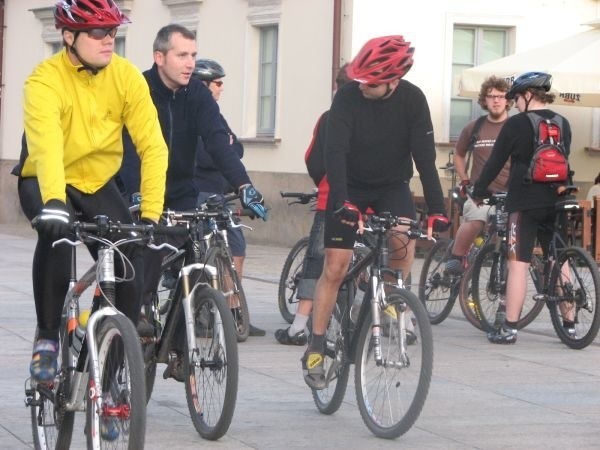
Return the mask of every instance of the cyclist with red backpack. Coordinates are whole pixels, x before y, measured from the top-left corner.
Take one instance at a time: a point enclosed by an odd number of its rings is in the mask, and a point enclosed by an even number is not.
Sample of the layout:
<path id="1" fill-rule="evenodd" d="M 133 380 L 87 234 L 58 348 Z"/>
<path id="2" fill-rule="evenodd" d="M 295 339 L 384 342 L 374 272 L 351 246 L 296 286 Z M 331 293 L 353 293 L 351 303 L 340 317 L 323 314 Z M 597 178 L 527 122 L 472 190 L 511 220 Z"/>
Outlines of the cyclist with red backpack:
<path id="1" fill-rule="evenodd" d="M 516 343 L 517 336 L 517 324 L 526 294 L 526 279 L 534 245 L 537 236 L 545 253 L 550 238 L 555 216 L 555 207 L 562 185 L 570 184 L 571 172 L 562 170 L 558 173 L 553 165 L 546 169 L 533 162 L 544 146 L 553 145 L 555 152 L 559 150 L 567 161 L 571 140 L 571 129 L 568 120 L 546 107 L 554 101 L 555 95 L 550 92 L 552 78 L 550 74 L 539 72 L 528 72 L 515 79 L 507 95 L 507 99 L 513 100 L 520 113 L 508 119 L 496 140 L 493 151 L 473 189 L 473 199 L 485 198 L 487 188 L 510 157 L 511 165 L 506 207 L 509 214 L 508 227 L 508 273 L 506 293 L 506 321 L 500 328 L 488 334 L 488 340 L 493 343 L 504 344 Z M 540 225 L 548 225 L 549 232 L 540 232 Z M 572 328 L 574 324 L 562 323 L 566 329 Z M 543 122 L 546 126 L 537 126 Z"/>

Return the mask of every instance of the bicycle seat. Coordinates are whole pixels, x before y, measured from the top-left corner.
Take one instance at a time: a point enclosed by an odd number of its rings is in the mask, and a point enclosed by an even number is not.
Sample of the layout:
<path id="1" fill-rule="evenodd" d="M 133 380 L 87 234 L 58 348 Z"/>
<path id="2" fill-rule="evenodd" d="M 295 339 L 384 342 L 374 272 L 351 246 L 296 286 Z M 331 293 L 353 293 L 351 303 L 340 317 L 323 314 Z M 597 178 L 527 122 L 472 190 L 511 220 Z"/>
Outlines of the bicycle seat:
<path id="1" fill-rule="evenodd" d="M 574 195 L 564 195 L 559 197 L 555 204 L 555 211 L 564 211 L 580 209 L 580 207 L 576 198 Z"/>

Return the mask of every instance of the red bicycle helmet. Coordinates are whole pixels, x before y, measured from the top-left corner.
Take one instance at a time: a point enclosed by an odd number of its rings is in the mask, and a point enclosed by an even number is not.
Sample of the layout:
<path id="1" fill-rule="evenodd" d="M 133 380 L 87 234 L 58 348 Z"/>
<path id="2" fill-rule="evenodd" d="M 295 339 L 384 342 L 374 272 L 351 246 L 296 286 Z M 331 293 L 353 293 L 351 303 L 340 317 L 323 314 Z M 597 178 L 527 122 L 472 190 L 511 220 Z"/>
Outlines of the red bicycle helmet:
<path id="1" fill-rule="evenodd" d="M 54 11 L 55 25 L 57 29 L 61 29 L 65 28 L 76 31 L 97 28 L 110 28 L 131 22 L 128 17 L 123 14 L 113 0 L 63 0 L 56 3 Z"/>
<path id="2" fill-rule="evenodd" d="M 403 77 L 410 69 L 413 64 L 413 58 L 414 48 L 410 47 L 410 43 L 405 41 L 403 36 L 397 35 L 393 36 L 386 36 L 371 39 L 364 45 L 350 64 L 347 70 L 348 77 L 361 83 L 388 83 Z"/>

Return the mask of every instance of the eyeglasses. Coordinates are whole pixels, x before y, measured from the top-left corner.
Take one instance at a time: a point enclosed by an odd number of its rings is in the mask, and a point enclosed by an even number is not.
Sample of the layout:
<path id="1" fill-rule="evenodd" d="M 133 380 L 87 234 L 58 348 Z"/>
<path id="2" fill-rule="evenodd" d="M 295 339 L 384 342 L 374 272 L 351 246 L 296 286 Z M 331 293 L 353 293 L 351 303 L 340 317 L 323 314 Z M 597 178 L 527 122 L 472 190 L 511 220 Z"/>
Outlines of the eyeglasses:
<path id="1" fill-rule="evenodd" d="M 95 40 L 103 40 L 106 36 L 110 36 L 111 38 L 115 38 L 117 31 L 117 26 L 112 28 L 96 28 L 85 30 L 83 30 L 89 37 Z"/>
<path id="2" fill-rule="evenodd" d="M 221 80 L 217 81 L 214 80 L 210 82 L 213 83 L 217 85 L 217 87 L 221 87 L 222 86 L 224 82 Z"/>
<path id="3" fill-rule="evenodd" d="M 380 86 L 380 84 L 372 83 L 367 83 L 366 86 L 370 88 L 376 88 Z"/>
<path id="4" fill-rule="evenodd" d="M 500 95 L 495 95 L 489 94 L 485 96 L 487 98 L 485 99 L 494 100 L 501 100 L 506 98 L 504 94 Z"/>

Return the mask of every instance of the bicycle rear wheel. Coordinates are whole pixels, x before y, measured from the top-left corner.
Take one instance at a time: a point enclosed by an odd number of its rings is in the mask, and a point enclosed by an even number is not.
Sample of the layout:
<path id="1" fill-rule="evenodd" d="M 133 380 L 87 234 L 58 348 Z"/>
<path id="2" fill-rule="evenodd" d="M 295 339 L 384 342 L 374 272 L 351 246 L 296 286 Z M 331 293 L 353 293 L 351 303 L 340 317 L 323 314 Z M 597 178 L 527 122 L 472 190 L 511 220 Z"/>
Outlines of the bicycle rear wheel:
<path id="1" fill-rule="evenodd" d="M 344 316 L 349 314 L 347 306 L 347 299 L 344 297 L 336 302 L 335 308 L 326 331 L 326 346 L 324 356 L 324 368 L 327 380 L 327 387 L 322 390 L 312 390 L 313 399 L 317 408 L 321 413 L 329 415 L 335 413 L 339 408 L 344 398 L 347 386 L 350 366 L 345 352 L 345 348 L 343 330 L 343 322 L 348 319 Z"/>
<path id="2" fill-rule="evenodd" d="M 184 359 L 186 398 L 191 419 L 196 430 L 204 439 L 217 440 L 226 433 L 231 423 L 236 403 L 238 384 L 238 355 L 234 321 L 228 306 L 221 293 L 205 285 L 196 285 L 191 295 L 191 308 L 194 324 L 194 348 L 190 349 L 187 337 L 185 345 Z"/>
<path id="3" fill-rule="evenodd" d="M 249 336 L 250 326 L 249 311 L 245 293 L 238 275 L 234 267 L 233 262 L 230 256 L 217 247 L 213 247 L 213 251 L 207 259 L 207 264 L 216 266 L 217 272 L 217 276 L 219 289 L 225 298 L 229 306 L 230 312 L 234 319 L 236 337 L 238 342 L 245 342 Z"/>
<path id="4" fill-rule="evenodd" d="M 419 289 L 419 297 L 425 307 L 431 324 L 439 324 L 447 318 L 453 308 L 459 290 L 460 276 L 456 276 L 450 275 L 445 272 L 445 263 L 450 255 L 453 241 L 444 239 L 435 243 L 428 253 L 424 261 L 420 276 Z"/>
<path id="5" fill-rule="evenodd" d="M 496 251 L 494 242 L 482 247 L 473 264 L 472 279 L 472 295 L 475 306 L 480 312 L 481 329 L 486 332 L 492 331 L 504 321 L 503 313 L 498 314 L 499 307 L 504 302 L 506 291 L 507 269 L 506 246 L 500 245 L 500 252 Z M 534 296 L 538 293 L 531 277 L 527 277 L 527 291 L 521 314 L 517 325 L 518 329 L 524 328 L 535 319 L 543 308 L 543 302 L 535 301 Z"/>
<path id="6" fill-rule="evenodd" d="M 553 325 L 556 332 L 561 341 L 571 348 L 576 349 L 582 349 L 592 343 L 598 333 L 600 325 L 600 279 L 597 266 L 589 254 L 579 247 L 569 247 L 560 253 L 558 257 L 551 275 L 548 304 Z M 571 332 L 562 325 L 564 320 L 574 322 Z"/>
<path id="7" fill-rule="evenodd" d="M 60 371 L 52 385 L 37 384 L 31 381 L 26 392 L 27 403 L 30 408 L 34 447 L 36 449 L 70 448 L 74 421 L 74 411 L 65 411 L 64 407 L 69 390 L 71 379 L 70 373 L 65 369 L 66 364 L 61 363 L 61 359 L 67 361 L 68 348 L 61 345 L 59 363 Z M 37 331 L 33 342 L 37 340 Z"/>
<path id="8" fill-rule="evenodd" d="M 93 377 L 96 372 L 99 377 L 101 390 L 94 395 L 88 396 L 87 407 L 87 438 L 88 448 L 117 448 L 138 449 L 144 447 L 146 420 L 146 397 L 143 359 L 137 333 L 133 325 L 126 316 L 119 314 L 103 317 L 97 333 L 98 351 L 98 364 L 90 368 L 90 376 Z M 97 402 L 99 393 L 101 401 Z M 93 386 L 89 390 L 93 393 Z"/>
<path id="9" fill-rule="evenodd" d="M 460 285 L 459 296 L 459 304 L 464 315 L 468 322 L 479 330 L 483 329 L 481 321 L 481 316 L 482 314 L 480 310 L 479 303 L 475 302 L 473 298 L 472 275 L 473 270 L 471 264 L 463 274 Z"/>
<path id="10" fill-rule="evenodd" d="M 309 237 L 303 237 L 293 246 L 285 260 L 280 277 L 278 289 L 278 304 L 281 315 L 290 325 L 294 319 L 298 304 L 298 300 L 296 297 L 298 283 L 301 277 L 304 257 L 309 243 Z"/>
<path id="11" fill-rule="evenodd" d="M 360 332 L 357 348 L 355 374 L 355 382 L 356 396 L 361 416 L 368 428 L 379 438 L 393 439 L 407 432 L 416 421 L 424 405 L 430 385 L 433 363 L 433 343 L 431 327 L 424 306 L 414 294 L 405 290 L 395 289 L 386 296 L 389 304 L 386 309 L 381 311 L 381 346 L 382 362 L 376 362 L 374 352 L 373 321 L 371 312 L 363 323 Z"/>

